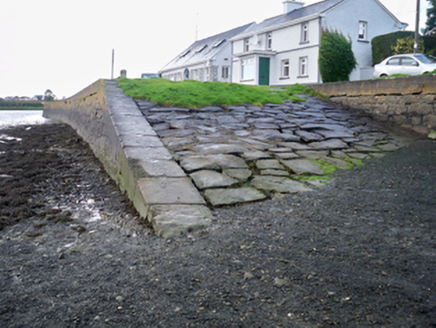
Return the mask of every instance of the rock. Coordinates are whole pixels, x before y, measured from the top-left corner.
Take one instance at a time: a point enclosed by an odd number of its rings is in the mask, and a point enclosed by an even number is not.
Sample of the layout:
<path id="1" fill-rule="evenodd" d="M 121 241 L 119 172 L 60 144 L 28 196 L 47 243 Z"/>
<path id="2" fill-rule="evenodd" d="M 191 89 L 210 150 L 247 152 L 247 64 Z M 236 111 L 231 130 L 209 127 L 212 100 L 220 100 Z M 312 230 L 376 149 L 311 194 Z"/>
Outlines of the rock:
<path id="1" fill-rule="evenodd" d="M 313 142 L 309 144 L 309 148 L 310 147 L 314 149 L 323 150 L 333 149 L 337 150 L 344 149 L 350 148 L 349 147 L 346 143 L 341 140 L 337 139 L 329 139 L 329 140 L 317 142 Z"/>
<path id="2" fill-rule="evenodd" d="M 315 150 L 311 151 L 296 151 L 297 155 L 298 155 L 301 157 L 312 159 L 318 159 L 327 156 L 329 153 L 329 151 L 319 150 L 315 151 Z"/>
<path id="3" fill-rule="evenodd" d="M 322 157 L 321 160 L 330 164 L 331 164 L 340 169 L 348 169 L 352 168 L 353 165 L 350 163 L 346 161 L 340 159 L 328 157 Z"/>
<path id="4" fill-rule="evenodd" d="M 293 172 L 298 175 L 305 174 L 319 175 L 323 175 L 324 173 L 321 167 L 321 165 L 312 161 L 304 159 L 298 159 L 294 160 L 282 161 L 283 164 Z"/>
<path id="5" fill-rule="evenodd" d="M 248 187 L 242 187 L 244 188 L 226 189 L 209 189 L 205 191 L 205 196 L 208 201 L 214 206 L 225 205 L 229 205 L 239 203 L 249 202 L 261 200 L 267 198 L 264 194 L 258 190 Z"/>
<path id="6" fill-rule="evenodd" d="M 283 166 L 282 165 L 278 160 L 274 159 L 269 159 L 265 160 L 258 160 L 256 163 L 256 167 L 260 170 L 272 169 L 277 170 L 284 170 Z"/>
<path id="7" fill-rule="evenodd" d="M 286 160 L 299 158 L 300 157 L 296 154 L 291 152 L 286 152 L 288 153 L 277 153 L 274 155 L 278 158 Z"/>
<path id="8" fill-rule="evenodd" d="M 190 175 L 194 182 L 196 186 L 200 189 L 205 189 L 215 187 L 227 187 L 232 185 L 238 183 L 238 180 L 222 174 L 215 171 L 205 170 L 195 172 Z"/>
<path id="9" fill-rule="evenodd" d="M 306 142 L 320 141 L 324 139 L 321 135 L 309 132 L 303 130 L 299 130 L 294 133 Z"/>
<path id="10" fill-rule="evenodd" d="M 233 155 L 225 155 L 222 154 L 218 155 L 192 156 L 187 156 L 182 158 L 180 164 L 186 171 L 191 172 L 198 170 L 205 169 L 214 170 L 229 169 L 247 169 L 249 168 L 243 159 Z"/>
<path id="11" fill-rule="evenodd" d="M 203 154 L 241 154 L 249 150 L 239 145 L 231 144 L 203 144 L 195 147 L 193 147 L 193 150 Z"/>
<path id="12" fill-rule="evenodd" d="M 225 169 L 224 172 L 227 175 L 233 178 L 237 179 L 241 181 L 245 181 L 246 180 L 252 175 L 252 171 L 248 169 Z"/>
<path id="13" fill-rule="evenodd" d="M 268 153 L 260 151 L 246 151 L 248 152 L 244 152 L 242 156 L 247 160 L 249 161 L 253 161 L 261 159 L 268 159 L 272 157 L 268 154 Z"/>
<path id="14" fill-rule="evenodd" d="M 286 193 L 292 193 L 309 191 L 310 189 L 303 184 L 299 182 L 284 177 L 270 176 L 257 176 L 251 181 L 251 185 L 258 189 L 277 192 Z"/>
<path id="15" fill-rule="evenodd" d="M 284 170 L 271 169 L 267 169 L 265 170 L 261 170 L 261 175 L 272 176 L 283 176 L 288 177 L 289 175 L 289 173 L 288 172 Z"/>
<path id="16" fill-rule="evenodd" d="M 311 149 L 310 147 L 304 144 L 299 143 L 295 142 L 281 142 L 277 144 L 280 145 L 282 147 L 288 148 L 292 150 L 307 150 Z"/>

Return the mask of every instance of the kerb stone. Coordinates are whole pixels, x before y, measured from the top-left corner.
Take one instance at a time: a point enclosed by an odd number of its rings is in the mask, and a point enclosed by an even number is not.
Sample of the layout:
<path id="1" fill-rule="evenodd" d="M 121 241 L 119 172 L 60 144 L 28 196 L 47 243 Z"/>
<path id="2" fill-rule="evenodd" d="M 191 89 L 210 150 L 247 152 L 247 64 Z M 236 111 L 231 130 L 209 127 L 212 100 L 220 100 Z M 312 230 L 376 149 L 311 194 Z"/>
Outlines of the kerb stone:
<path id="1" fill-rule="evenodd" d="M 206 206 L 196 205 L 152 205 L 149 210 L 148 218 L 157 234 L 165 238 L 172 238 L 191 231 L 204 228 L 210 225 L 213 219 L 213 216 L 211 212 Z"/>
<path id="2" fill-rule="evenodd" d="M 189 178 L 171 178 L 161 177 L 157 178 L 151 177 L 153 178 L 145 178 L 138 180 L 138 185 L 146 203 L 151 205 L 158 204 L 195 204 L 204 205 L 205 201 L 200 195 L 198 191 L 194 186 Z"/>

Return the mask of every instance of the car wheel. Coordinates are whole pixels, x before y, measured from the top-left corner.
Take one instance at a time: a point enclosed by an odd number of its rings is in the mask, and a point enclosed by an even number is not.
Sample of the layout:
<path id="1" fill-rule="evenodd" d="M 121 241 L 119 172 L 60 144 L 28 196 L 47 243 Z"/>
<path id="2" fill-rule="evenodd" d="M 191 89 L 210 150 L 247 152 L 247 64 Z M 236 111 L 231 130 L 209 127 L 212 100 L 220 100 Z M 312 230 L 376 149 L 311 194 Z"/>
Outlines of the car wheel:
<path id="1" fill-rule="evenodd" d="M 388 77 L 388 75 L 386 74 L 381 74 L 380 76 L 381 78 L 386 77 Z"/>

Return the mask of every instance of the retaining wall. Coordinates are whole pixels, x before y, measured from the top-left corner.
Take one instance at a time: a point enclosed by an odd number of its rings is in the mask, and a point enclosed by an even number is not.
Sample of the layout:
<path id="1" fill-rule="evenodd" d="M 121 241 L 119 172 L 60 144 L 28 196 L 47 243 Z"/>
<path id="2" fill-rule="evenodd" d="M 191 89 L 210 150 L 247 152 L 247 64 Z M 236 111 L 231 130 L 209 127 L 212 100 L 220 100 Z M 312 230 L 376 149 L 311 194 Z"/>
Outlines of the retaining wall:
<path id="1" fill-rule="evenodd" d="M 136 104 L 131 98 L 126 96 L 113 80 L 99 80 L 72 97 L 65 100 L 46 103 L 44 107 L 44 116 L 53 120 L 68 124 L 74 128 L 81 137 L 89 143 L 95 155 L 103 164 L 108 173 L 126 193 L 142 217 L 150 221 L 158 234 L 165 237 L 172 237 L 191 230 L 207 226 L 211 223 L 213 217 L 204 200 L 184 172 L 175 161 L 142 114 Z"/>
<path id="2" fill-rule="evenodd" d="M 371 116 L 380 121 L 394 123 L 421 134 L 428 135 L 432 130 L 436 130 L 436 75 L 423 76 L 409 77 L 390 79 L 381 79 L 362 81 L 329 83 L 317 85 L 312 85 L 311 88 L 328 97 L 332 100 L 353 108 L 361 109 L 370 113 Z"/>

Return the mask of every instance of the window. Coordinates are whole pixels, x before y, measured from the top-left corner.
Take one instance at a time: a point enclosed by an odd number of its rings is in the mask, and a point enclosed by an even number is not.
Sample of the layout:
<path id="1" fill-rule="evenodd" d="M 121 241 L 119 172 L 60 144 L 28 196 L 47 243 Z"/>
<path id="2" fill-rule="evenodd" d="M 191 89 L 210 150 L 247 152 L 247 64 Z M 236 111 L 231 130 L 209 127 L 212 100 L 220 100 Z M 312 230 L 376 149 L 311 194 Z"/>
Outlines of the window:
<path id="1" fill-rule="evenodd" d="M 402 57 L 401 60 L 402 65 L 407 66 L 419 66 L 419 65 L 414 59 L 407 57 Z"/>
<path id="2" fill-rule="evenodd" d="M 207 45 L 204 45 L 195 52 L 199 53 L 202 52 L 206 47 L 207 49 Z"/>
<path id="3" fill-rule="evenodd" d="M 367 39 L 367 22 L 361 21 L 359 23 L 358 40 L 362 41 L 366 41 Z"/>
<path id="4" fill-rule="evenodd" d="M 220 40 L 213 45 L 213 48 L 217 48 L 218 47 L 226 41 L 226 39 L 221 39 L 223 40 Z"/>
<path id="5" fill-rule="evenodd" d="M 308 76 L 308 57 L 301 57 L 299 60 L 299 75 L 300 77 L 304 77 Z"/>
<path id="6" fill-rule="evenodd" d="M 229 66 L 223 66 L 222 69 L 222 78 L 224 79 L 228 79 L 229 77 Z"/>
<path id="7" fill-rule="evenodd" d="M 308 43 L 309 41 L 309 27 L 308 23 L 303 23 L 301 26 L 301 43 Z"/>
<path id="8" fill-rule="evenodd" d="M 289 78 L 290 74 L 289 58 L 281 62 L 281 66 L 282 78 Z"/>
<path id="9" fill-rule="evenodd" d="M 400 65 L 400 57 L 395 57 L 391 59 L 387 62 L 387 65 Z"/>
<path id="10" fill-rule="evenodd" d="M 180 55 L 180 58 L 182 58 L 189 54 L 191 50 L 188 50 L 184 52 Z"/>
<path id="11" fill-rule="evenodd" d="M 254 58 L 250 58 L 248 59 L 243 59 L 241 63 L 242 67 L 242 80 L 253 80 L 255 77 L 255 73 Z"/>
<path id="12" fill-rule="evenodd" d="M 244 39 L 244 52 L 248 52 L 249 50 L 249 38 L 245 38 L 247 39 Z"/>
<path id="13" fill-rule="evenodd" d="M 272 33 L 270 32 L 266 34 L 266 48 L 267 50 L 271 50 L 272 48 Z"/>

